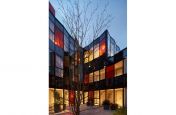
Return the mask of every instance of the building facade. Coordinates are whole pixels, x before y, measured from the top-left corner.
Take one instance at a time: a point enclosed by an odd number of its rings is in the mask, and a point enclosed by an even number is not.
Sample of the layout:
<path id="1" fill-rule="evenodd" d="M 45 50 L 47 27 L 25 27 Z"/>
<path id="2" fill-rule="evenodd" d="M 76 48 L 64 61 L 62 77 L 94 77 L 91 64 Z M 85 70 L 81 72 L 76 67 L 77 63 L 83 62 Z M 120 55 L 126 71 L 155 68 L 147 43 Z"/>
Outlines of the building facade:
<path id="1" fill-rule="evenodd" d="M 104 100 L 107 99 L 112 103 L 116 103 L 120 107 L 127 107 L 127 48 L 120 50 L 114 39 L 110 36 L 108 30 L 104 31 L 98 38 L 94 40 L 87 46 L 83 48 L 79 46 L 79 42 L 72 38 L 63 25 L 59 22 L 55 16 L 55 11 L 51 4 L 49 4 L 49 107 L 50 111 L 54 111 L 54 103 L 57 102 L 61 105 L 59 105 L 61 111 L 65 109 L 68 106 L 74 103 L 75 95 L 77 90 L 74 86 L 78 81 L 79 78 L 82 82 L 83 88 L 82 86 L 81 92 L 83 95 L 82 104 L 86 104 L 90 99 L 94 105 L 98 105 L 101 106 Z M 84 59 L 83 60 L 81 70 L 78 70 L 78 67 L 80 59 Z M 81 49 L 81 53 L 76 50 L 79 48 Z M 80 78 L 79 74 L 82 74 L 82 77 Z"/>

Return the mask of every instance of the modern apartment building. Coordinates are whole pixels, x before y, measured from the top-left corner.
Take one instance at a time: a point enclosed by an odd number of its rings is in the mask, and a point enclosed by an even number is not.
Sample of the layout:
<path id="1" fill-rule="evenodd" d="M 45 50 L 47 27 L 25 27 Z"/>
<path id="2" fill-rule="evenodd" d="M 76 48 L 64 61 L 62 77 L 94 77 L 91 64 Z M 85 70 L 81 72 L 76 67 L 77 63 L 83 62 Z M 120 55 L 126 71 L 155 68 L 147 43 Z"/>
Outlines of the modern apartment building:
<path id="1" fill-rule="evenodd" d="M 82 90 L 83 97 L 82 104 L 86 104 L 89 100 L 93 100 L 94 105 L 98 105 L 101 106 L 103 101 L 106 99 L 112 103 L 116 103 L 121 107 L 127 107 L 127 48 L 120 50 L 114 39 L 109 34 L 108 30 L 105 30 L 97 39 L 93 40 L 90 44 L 85 47 L 80 47 L 77 41 L 73 38 L 71 36 L 67 31 L 63 25 L 59 22 L 55 16 L 55 11 L 51 4 L 49 4 L 49 103 L 50 111 L 54 111 L 54 104 L 57 100 L 61 104 L 60 109 L 63 110 L 68 106 L 73 103 L 74 103 L 75 93 L 77 90 L 74 86 L 78 82 L 78 78 L 83 81 L 84 90 Z M 79 78 L 78 71 L 78 65 L 81 58 L 81 56 L 83 60 L 82 68 L 79 73 L 81 73 L 83 77 Z M 81 48 L 81 53 L 76 51 L 79 48 Z M 58 96 L 55 95 L 55 92 L 57 92 Z"/>

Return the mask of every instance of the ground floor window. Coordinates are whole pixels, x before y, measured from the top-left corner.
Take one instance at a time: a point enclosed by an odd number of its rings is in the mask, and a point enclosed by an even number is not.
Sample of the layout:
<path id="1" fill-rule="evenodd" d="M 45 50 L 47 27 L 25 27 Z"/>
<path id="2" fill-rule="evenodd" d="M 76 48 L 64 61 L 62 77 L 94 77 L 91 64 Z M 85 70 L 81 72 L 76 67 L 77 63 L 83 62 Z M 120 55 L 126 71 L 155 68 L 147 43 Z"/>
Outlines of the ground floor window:
<path id="1" fill-rule="evenodd" d="M 102 104 L 105 99 L 105 90 L 100 90 L 100 105 L 102 105 Z"/>
<path id="2" fill-rule="evenodd" d="M 84 92 L 84 103 L 86 104 L 88 101 L 88 92 Z"/>
<path id="3" fill-rule="evenodd" d="M 115 103 L 118 104 L 119 107 L 123 107 L 123 88 L 117 88 L 119 89 L 115 89 Z"/>
<path id="4" fill-rule="evenodd" d="M 69 91 L 68 90 L 64 90 L 64 103 L 67 107 L 69 104 Z"/>
<path id="5" fill-rule="evenodd" d="M 113 89 L 110 89 L 106 90 L 106 99 L 110 101 L 110 103 L 114 103 L 114 90 Z"/>
<path id="6" fill-rule="evenodd" d="M 98 91 L 94 91 L 94 105 L 99 105 L 99 89 Z"/>

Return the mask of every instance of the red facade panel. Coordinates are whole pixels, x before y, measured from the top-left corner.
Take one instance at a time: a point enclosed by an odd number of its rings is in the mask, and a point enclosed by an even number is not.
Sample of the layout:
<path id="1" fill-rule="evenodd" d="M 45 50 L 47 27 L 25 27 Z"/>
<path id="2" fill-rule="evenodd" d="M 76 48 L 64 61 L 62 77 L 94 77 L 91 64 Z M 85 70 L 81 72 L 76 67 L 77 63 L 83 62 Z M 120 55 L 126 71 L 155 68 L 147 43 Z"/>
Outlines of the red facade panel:
<path id="1" fill-rule="evenodd" d="M 111 66 L 107 66 L 106 69 L 106 78 L 110 78 L 114 77 L 114 65 L 109 65 Z"/>

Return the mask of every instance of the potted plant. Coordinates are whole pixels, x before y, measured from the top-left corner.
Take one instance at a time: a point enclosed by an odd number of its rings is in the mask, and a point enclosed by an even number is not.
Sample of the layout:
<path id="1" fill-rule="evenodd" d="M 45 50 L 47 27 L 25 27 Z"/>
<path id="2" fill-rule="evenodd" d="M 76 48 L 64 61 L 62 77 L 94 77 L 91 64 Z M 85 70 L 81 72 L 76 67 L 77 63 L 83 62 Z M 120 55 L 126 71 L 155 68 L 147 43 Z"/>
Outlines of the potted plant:
<path id="1" fill-rule="evenodd" d="M 104 110 L 109 110 L 110 102 L 109 100 L 104 100 L 103 103 Z"/>
<path id="2" fill-rule="evenodd" d="M 118 104 L 111 104 L 110 108 L 112 109 L 110 110 L 116 110 L 118 108 Z"/>

